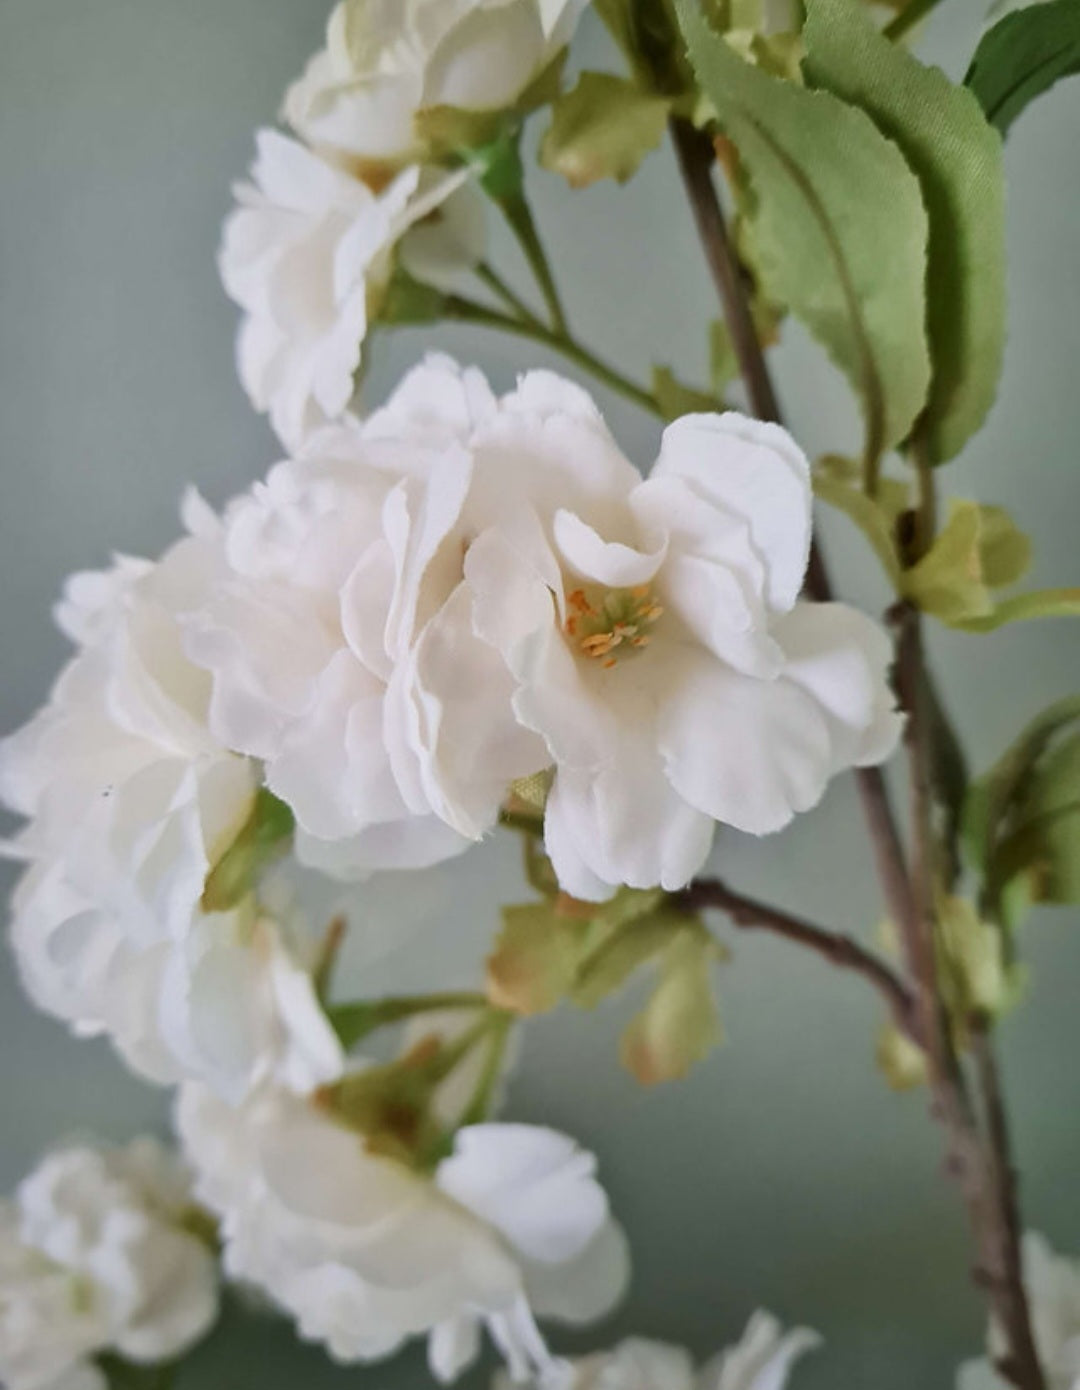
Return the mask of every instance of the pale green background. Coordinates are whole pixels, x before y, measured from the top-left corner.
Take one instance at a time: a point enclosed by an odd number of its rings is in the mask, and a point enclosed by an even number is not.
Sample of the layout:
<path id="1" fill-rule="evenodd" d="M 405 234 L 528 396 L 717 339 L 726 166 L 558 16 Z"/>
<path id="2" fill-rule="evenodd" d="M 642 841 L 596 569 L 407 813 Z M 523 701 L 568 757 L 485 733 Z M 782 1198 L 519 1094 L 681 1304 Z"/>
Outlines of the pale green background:
<path id="1" fill-rule="evenodd" d="M 276 456 L 268 430 L 250 411 L 232 373 L 233 310 L 220 291 L 212 261 L 231 183 L 247 166 L 254 127 L 271 119 L 284 88 L 318 40 L 326 0 L 0 0 L 0 557 L 1 729 L 30 714 L 65 655 L 48 609 L 67 571 L 104 562 L 113 548 L 152 555 L 175 535 L 177 497 L 192 480 L 216 503 L 260 473 Z M 614 1048 L 625 1006 L 546 1019 L 533 1026 L 511 1096 L 511 1114 L 565 1127 L 595 1149 L 636 1251 L 635 1283 L 624 1311 L 580 1345 L 601 1345 L 630 1329 L 713 1350 L 760 1304 L 823 1330 L 829 1347 L 799 1375 L 803 1389 L 923 1390 L 949 1383 L 955 1361 L 980 1343 L 983 1314 L 964 1276 L 965 1243 L 956 1203 L 939 1178 L 940 1146 L 920 1095 L 899 1100 L 881 1086 L 871 1056 L 879 1009 L 864 987 L 767 940 L 740 939 L 720 982 L 729 1044 L 687 1083 L 646 1095 L 619 1070 Z M 944 478 L 949 489 L 1007 503 L 1039 540 L 1038 582 L 1077 583 L 1080 316 L 1075 266 L 1080 233 L 1080 83 L 1056 93 L 1023 118 L 1008 147 L 1012 333 L 1002 397 L 988 427 Z M 637 372 L 656 358 L 699 372 L 711 295 L 666 150 L 625 192 L 606 186 L 572 198 L 553 177 L 535 178 L 538 212 L 584 335 Z M 1080 956 L 1075 912 L 1038 917 L 1023 940 L 1034 970 L 1031 1001 L 1003 1037 L 1030 1219 L 1067 1250 L 1080 1251 L 1075 1003 Z M 7 961 L 0 979 L 0 1180 L 9 1185 L 57 1135 L 87 1126 L 114 1140 L 164 1123 L 167 1098 L 126 1076 L 104 1046 L 74 1043 L 21 999 Z M 822 808 L 780 839 L 754 843 L 727 836 L 717 859 L 731 880 L 864 936 L 872 932 L 879 906 L 849 782 L 839 783 Z M 984 639 L 947 636 L 934 643 L 943 678 L 978 765 L 986 765 L 1024 718 L 1080 684 L 1076 628 L 1059 623 Z M 429 908 L 444 918 L 410 968 L 481 952 L 499 903 L 519 893 L 514 846 L 496 843 L 425 884 L 373 888 L 367 902 L 393 927 L 392 903 L 416 919 Z M 341 1373 L 278 1324 L 247 1322 L 206 1345 L 182 1380 L 187 1387 L 422 1385 L 420 1358 Z M 852 411 L 841 385 L 794 331 L 776 357 L 791 424 L 811 452 L 852 438 Z M 502 387 L 540 355 L 475 332 L 408 333 L 379 345 L 371 384 L 376 397 L 430 341 L 484 364 Z M 959 73 L 978 33 L 982 0 L 946 0 L 923 41 L 926 52 Z M 873 607 L 885 597 L 859 542 L 831 520 L 827 538 L 841 587 Z M 617 434 L 644 466 L 657 446 L 654 422 L 605 396 Z M 585 24 L 582 55 L 607 58 L 599 30 Z"/>

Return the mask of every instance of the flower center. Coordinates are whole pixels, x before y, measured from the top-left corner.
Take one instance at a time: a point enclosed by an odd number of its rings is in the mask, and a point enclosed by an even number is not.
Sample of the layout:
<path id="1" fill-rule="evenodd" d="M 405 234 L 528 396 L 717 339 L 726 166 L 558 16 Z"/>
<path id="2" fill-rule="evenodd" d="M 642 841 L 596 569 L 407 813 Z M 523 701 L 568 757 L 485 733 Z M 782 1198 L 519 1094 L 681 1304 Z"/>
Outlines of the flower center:
<path id="1" fill-rule="evenodd" d="M 648 584 L 626 589 L 607 589 L 597 586 L 575 589 L 567 597 L 569 612 L 565 622 L 565 631 L 580 653 L 608 668 L 616 666 L 619 660 L 645 648 L 650 643 L 650 631 L 664 611 Z"/>

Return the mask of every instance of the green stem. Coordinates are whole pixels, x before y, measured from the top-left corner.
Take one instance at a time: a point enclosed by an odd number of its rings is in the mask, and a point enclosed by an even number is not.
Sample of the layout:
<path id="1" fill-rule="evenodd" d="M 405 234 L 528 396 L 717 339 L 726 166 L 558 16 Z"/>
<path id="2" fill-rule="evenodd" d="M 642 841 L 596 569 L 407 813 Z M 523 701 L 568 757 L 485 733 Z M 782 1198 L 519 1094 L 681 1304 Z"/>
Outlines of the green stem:
<path id="1" fill-rule="evenodd" d="M 554 331 L 562 336 L 567 334 L 568 326 L 556 284 L 540 239 L 532 213 L 524 193 L 520 191 L 496 200 L 505 219 L 521 247 L 543 297 Z"/>
<path id="2" fill-rule="evenodd" d="M 450 319 L 492 328 L 537 342 L 560 354 L 647 411 L 664 419 L 664 414 L 653 395 L 598 357 L 571 336 L 566 329 L 550 329 L 532 318 L 526 319 L 512 316 L 479 304 L 460 296 L 450 296 L 446 303 L 443 314 Z"/>
<path id="3" fill-rule="evenodd" d="M 901 38 L 923 18 L 935 8 L 940 0 L 911 0 L 907 7 L 886 25 L 883 32 L 886 37 L 895 41 Z"/>
<path id="4" fill-rule="evenodd" d="M 326 1009 L 329 1020 L 344 1047 L 349 1048 L 374 1031 L 423 1013 L 443 1010 L 478 1009 L 486 1007 L 487 1001 L 484 995 L 474 992 L 445 992 L 421 996 L 404 996 L 334 1005 Z"/>
<path id="5" fill-rule="evenodd" d="M 514 1019 L 508 1012 L 493 1013 L 489 1021 L 490 1035 L 487 1055 L 472 1096 L 459 1122 L 459 1128 L 487 1120 L 502 1071 L 503 1059 Z"/>
<path id="6" fill-rule="evenodd" d="M 481 262 L 473 268 L 475 275 L 520 319 L 533 324 L 542 329 L 544 325 L 527 305 L 488 262 Z"/>

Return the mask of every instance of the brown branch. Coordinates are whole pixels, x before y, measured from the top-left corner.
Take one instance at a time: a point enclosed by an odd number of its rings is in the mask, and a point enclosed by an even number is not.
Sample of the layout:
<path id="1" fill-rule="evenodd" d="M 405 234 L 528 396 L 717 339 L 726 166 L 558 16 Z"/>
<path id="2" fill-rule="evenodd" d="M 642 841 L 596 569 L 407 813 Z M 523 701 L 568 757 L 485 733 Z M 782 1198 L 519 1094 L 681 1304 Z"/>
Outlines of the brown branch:
<path id="1" fill-rule="evenodd" d="M 1001 1216 L 999 1260 L 991 1276 L 1002 1284 L 1003 1301 L 1011 1318 L 1006 1331 L 1012 1351 L 1012 1360 L 999 1365 L 1000 1372 L 1019 1384 L 1037 1386 L 1043 1383 L 1030 1318 L 1024 1281 L 1017 1175 L 1012 1156 L 1012 1147 L 999 1072 L 989 1028 L 981 1020 L 972 1031 L 972 1045 L 989 1134 L 990 1179 L 995 1191 L 995 1205 Z"/>
<path id="2" fill-rule="evenodd" d="M 870 832 L 878 874 L 890 914 L 899 930 L 914 991 L 901 981 L 908 1035 L 920 1038 L 927 1053 L 936 1117 L 948 1135 L 949 1168 L 962 1190 L 978 1252 L 977 1279 L 986 1286 L 1011 1350 L 999 1368 L 1022 1390 L 1045 1390 L 1045 1381 L 1035 1353 L 1019 1258 L 1019 1214 L 995 1072 L 986 1098 L 990 1131 L 985 1145 L 971 1104 L 938 991 L 934 927 L 931 803 L 919 689 L 923 660 L 920 619 L 916 609 L 902 610 L 898 662 L 901 699 L 910 714 L 906 739 L 912 768 L 913 861 L 910 872 L 883 776 L 878 768 L 856 772 L 864 817 Z M 779 405 L 750 311 L 742 272 L 729 238 L 713 179 L 714 152 L 711 141 L 686 121 L 675 117 L 669 127 L 705 257 L 720 299 L 751 406 L 758 418 L 782 424 Z M 832 961 L 870 977 L 880 990 L 882 983 L 876 969 L 868 970 L 865 958 L 849 955 L 855 943 L 744 901 L 754 920 L 732 918 L 742 925 L 756 925 L 798 940 Z M 810 597 L 824 601 L 833 595 L 819 547 L 813 545 L 805 586 Z M 730 910 L 731 896 L 720 885 L 722 900 L 709 903 Z M 899 1002 L 890 983 L 886 988 L 894 1007 Z M 693 885 L 688 902 L 705 887 Z"/>
<path id="3" fill-rule="evenodd" d="M 718 880 L 700 879 L 673 897 L 676 904 L 687 911 L 714 908 L 724 912 L 734 925 L 742 929 L 767 931 L 805 947 L 839 968 L 861 975 L 883 996 L 899 1028 L 917 1044 L 921 1046 L 914 997 L 907 984 L 880 959 L 847 936 L 818 926 L 735 892 Z"/>
<path id="4" fill-rule="evenodd" d="M 934 930 L 935 916 L 930 783 L 925 733 L 925 688 L 920 677 L 925 665 L 921 614 L 907 603 L 899 609 L 898 682 L 907 718 L 905 740 L 910 760 L 914 895 L 918 909 L 914 932 L 903 932 L 911 974 L 916 982 L 920 1030 L 925 1037 L 934 1116 L 943 1124 L 947 1137 L 949 1170 L 963 1195 L 976 1247 L 975 1281 L 985 1289 L 1008 1344 L 1008 1352 L 997 1368 L 1021 1390 L 1047 1390 L 1034 1343 L 1022 1272 L 1015 1174 L 1012 1170 L 1004 1109 L 989 1040 L 982 1025 L 973 1029 L 973 1045 L 987 1111 L 988 1133 L 984 1140 L 970 1099 L 938 991 Z"/>

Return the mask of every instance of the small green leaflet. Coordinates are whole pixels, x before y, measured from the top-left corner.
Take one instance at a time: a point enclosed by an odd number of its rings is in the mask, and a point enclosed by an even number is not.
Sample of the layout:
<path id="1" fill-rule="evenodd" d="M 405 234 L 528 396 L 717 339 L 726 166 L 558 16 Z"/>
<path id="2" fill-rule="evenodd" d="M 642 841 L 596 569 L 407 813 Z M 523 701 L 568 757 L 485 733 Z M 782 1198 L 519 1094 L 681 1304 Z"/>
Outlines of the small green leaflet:
<path id="1" fill-rule="evenodd" d="M 754 227 L 768 296 L 791 307 L 847 375 L 860 398 L 866 425 L 866 455 L 872 462 L 908 436 L 926 401 L 931 375 L 926 330 L 925 278 L 928 223 L 918 182 L 897 146 L 883 136 L 867 115 L 832 96 L 769 76 L 740 59 L 701 15 L 698 0 L 676 0 L 694 68 L 726 132 L 737 145 L 750 175 L 755 204 Z"/>
<path id="2" fill-rule="evenodd" d="M 985 419 L 994 400 L 1002 367 L 1006 318 L 1004 191 L 1001 141 L 968 91 L 951 83 L 940 70 L 923 65 L 903 47 L 885 39 L 856 0 L 809 0 L 804 71 L 810 83 L 866 111 L 889 139 L 896 142 L 920 181 L 930 223 L 927 281 L 927 322 L 934 373 L 921 432 L 933 464 L 954 457 Z"/>
<path id="3" fill-rule="evenodd" d="M 990 122 L 1004 135 L 1028 104 L 1063 78 L 1080 73 L 1080 0 L 1051 0 L 1006 15 L 981 39 L 964 82 L 976 96 Z"/>

